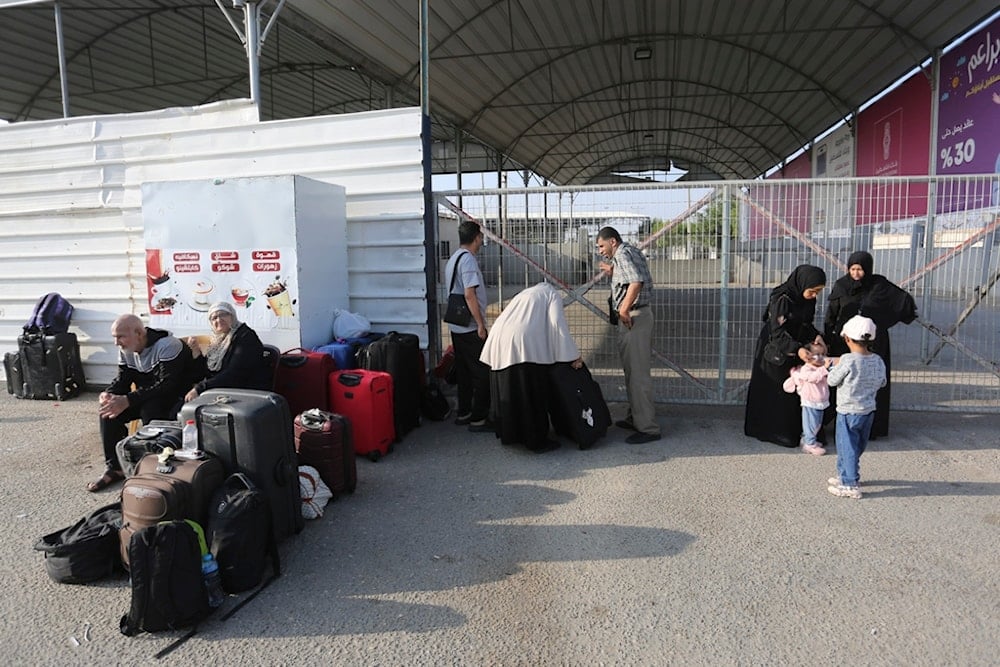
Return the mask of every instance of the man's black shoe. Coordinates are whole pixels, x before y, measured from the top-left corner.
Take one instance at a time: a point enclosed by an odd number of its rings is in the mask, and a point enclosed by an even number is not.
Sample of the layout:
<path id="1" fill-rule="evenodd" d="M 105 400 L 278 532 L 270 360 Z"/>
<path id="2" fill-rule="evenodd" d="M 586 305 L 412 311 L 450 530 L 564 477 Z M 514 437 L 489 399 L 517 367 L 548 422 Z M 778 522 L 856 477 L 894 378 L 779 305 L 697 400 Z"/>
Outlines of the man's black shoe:
<path id="1" fill-rule="evenodd" d="M 661 434 L 657 433 L 649 433 L 637 432 L 628 436 L 625 440 L 626 443 L 631 444 L 642 444 L 656 441 L 661 439 Z"/>

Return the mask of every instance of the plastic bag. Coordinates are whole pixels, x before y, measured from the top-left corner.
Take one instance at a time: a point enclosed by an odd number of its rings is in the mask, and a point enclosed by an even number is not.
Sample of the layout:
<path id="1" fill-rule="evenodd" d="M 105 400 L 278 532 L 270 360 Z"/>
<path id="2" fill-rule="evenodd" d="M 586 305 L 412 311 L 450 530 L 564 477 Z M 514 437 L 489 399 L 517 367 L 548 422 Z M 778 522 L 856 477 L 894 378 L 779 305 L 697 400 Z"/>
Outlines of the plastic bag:
<path id="1" fill-rule="evenodd" d="M 300 487 L 300 494 L 302 502 L 302 514 L 305 519 L 314 519 L 322 517 L 324 513 L 324 508 L 333 496 L 328 486 L 323 482 L 319 473 L 313 466 L 299 466 L 298 470 Z"/>
<path id="2" fill-rule="evenodd" d="M 370 332 L 371 328 L 371 324 L 368 319 L 359 314 L 344 310 L 338 309 L 334 311 L 333 336 L 334 339 L 357 338 L 364 336 Z"/>

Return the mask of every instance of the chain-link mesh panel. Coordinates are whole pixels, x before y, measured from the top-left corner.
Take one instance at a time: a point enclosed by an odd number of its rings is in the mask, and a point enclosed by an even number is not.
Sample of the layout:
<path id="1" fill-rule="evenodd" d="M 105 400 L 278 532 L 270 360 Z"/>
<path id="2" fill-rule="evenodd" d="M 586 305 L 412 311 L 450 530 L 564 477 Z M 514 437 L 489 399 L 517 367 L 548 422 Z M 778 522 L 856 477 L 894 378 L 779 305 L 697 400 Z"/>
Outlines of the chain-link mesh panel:
<path id="1" fill-rule="evenodd" d="M 624 400 L 625 394 L 613 327 L 607 321 L 609 282 L 599 271 L 595 235 L 602 226 L 615 226 L 625 241 L 642 248 L 654 280 L 653 307 L 657 323 L 653 339 L 655 399 L 667 403 L 740 404 L 744 398 L 756 339 L 769 292 L 799 264 L 812 263 L 827 271 L 827 288 L 846 273 L 846 258 L 857 249 L 873 254 L 875 271 L 909 291 L 918 303 L 918 321 L 892 328 L 893 406 L 907 408 L 1000 411 L 1000 371 L 995 357 L 999 330 L 997 178 L 985 177 L 810 180 L 641 185 L 622 187 L 502 189 L 439 193 L 439 233 L 450 249 L 457 248 L 456 222 L 467 217 L 481 223 L 489 240 L 478 256 L 490 290 L 490 320 L 522 288 L 546 279 L 563 290 L 568 322 L 585 359 L 610 400 Z M 822 330 L 826 310 L 825 291 L 818 301 L 815 325 Z"/>

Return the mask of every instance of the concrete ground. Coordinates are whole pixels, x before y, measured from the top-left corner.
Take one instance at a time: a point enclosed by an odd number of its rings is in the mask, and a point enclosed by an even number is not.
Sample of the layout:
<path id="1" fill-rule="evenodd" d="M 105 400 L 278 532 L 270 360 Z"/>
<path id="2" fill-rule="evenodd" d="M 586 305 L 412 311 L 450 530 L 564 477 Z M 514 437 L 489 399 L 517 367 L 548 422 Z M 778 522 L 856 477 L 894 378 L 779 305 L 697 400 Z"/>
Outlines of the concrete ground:
<path id="1" fill-rule="evenodd" d="M 83 486 L 101 472 L 94 393 L 67 402 L 23 401 L 0 395 L 3 506 L 0 552 L 5 590 L 0 606 L 0 657 L 9 665 L 215 664 L 220 665 L 996 665 L 1000 648 L 1000 415 L 896 413 L 890 438 L 876 441 L 862 459 L 865 497 L 860 501 L 831 497 L 825 490 L 836 457 L 813 457 L 744 438 L 741 409 L 667 406 L 660 417 L 665 437 L 660 442 L 630 447 L 616 427 L 591 451 L 568 445 L 540 456 L 446 423 L 427 423 L 409 434 L 381 462 L 359 461 L 359 488 L 281 546 L 285 575 L 228 620 L 208 619 L 192 639 L 158 662 L 152 657 L 181 632 L 124 638 L 117 626 L 131 599 L 125 575 L 89 586 L 59 585 L 48 579 L 35 540 L 116 499 L 119 487 L 92 495 Z"/>

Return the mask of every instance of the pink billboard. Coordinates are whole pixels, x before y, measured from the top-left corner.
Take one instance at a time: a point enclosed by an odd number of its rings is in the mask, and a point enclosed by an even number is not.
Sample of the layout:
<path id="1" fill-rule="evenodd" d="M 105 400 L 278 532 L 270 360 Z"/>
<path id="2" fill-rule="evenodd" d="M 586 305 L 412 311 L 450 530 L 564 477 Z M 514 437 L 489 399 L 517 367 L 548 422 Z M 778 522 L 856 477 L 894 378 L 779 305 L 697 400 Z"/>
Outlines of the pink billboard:
<path id="1" fill-rule="evenodd" d="M 857 177 L 885 177 L 927 174 L 930 139 L 931 107 L 931 86 L 926 76 L 919 71 L 898 87 L 859 114 L 857 126 Z M 858 190 L 857 210 L 857 224 L 870 224 L 911 218 L 926 214 L 927 186 L 922 184 L 881 184 L 860 186 Z"/>
<path id="2" fill-rule="evenodd" d="M 749 214 L 749 238 L 753 240 L 764 238 L 780 237 L 789 235 L 785 225 L 803 233 L 809 233 L 810 192 L 808 184 L 777 184 L 772 181 L 790 179 L 810 179 L 812 171 L 812 162 L 809 153 L 804 153 L 767 178 L 768 185 L 751 186 L 749 196 L 751 204 Z"/>
<path id="3" fill-rule="evenodd" d="M 963 41 L 942 57 L 939 84 L 936 169 L 939 175 L 990 174 L 1000 172 L 1000 20 L 996 20 Z M 984 183 L 957 186 L 945 181 L 939 196 L 939 211 L 966 210 L 1000 204 L 996 182 Z"/>

